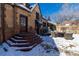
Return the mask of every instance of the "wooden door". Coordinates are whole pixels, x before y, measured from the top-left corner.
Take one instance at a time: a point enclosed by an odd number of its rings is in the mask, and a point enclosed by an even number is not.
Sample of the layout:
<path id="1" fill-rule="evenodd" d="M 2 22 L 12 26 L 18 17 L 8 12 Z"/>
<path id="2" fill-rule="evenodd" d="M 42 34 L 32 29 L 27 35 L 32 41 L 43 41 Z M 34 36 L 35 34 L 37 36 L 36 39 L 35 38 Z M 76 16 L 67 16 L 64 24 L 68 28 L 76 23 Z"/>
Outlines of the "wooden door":
<path id="1" fill-rule="evenodd" d="M 22 33 L 27 32 L 28 28 L 28 20 L 27 16 L 21 15 L 20 16 L 20 32 Z"/>

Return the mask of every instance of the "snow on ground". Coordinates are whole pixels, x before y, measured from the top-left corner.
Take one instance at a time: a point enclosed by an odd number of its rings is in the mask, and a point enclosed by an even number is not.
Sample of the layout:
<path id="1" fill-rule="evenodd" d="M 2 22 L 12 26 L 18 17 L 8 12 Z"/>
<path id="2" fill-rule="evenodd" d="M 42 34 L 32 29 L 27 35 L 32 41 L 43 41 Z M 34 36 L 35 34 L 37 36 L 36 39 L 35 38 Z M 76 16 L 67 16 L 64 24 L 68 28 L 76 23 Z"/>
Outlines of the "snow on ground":
<path id="1" fill-rule="evenodd" d="M 24 51 L 16 51 L 15 48 L 11 47 L 10 47 L 5 43 L 4 42 L 1 46 L 0 44 L 0 55 L 5 56 L 73 56 L 71 55 L 75 56 L 79 56 L 79 34 L 73 34 L 74 39 L 72 40 L 67 40 L 62 37 L 58 37 L 46 36 L 41 36 L 41 37 L 43 41 L 43 42 L 38 45 L 35 47 L 30 51 L 22 52 Z"/>
<path id="2" fill-rule="evenodd" d="M 41 37 L 43 40 L 43 42 L 35 47 L 30 51 L 24 52 L 20 51 L 16 51 L 15 48 L 11 47 L 10 47 L 5 43 L 4 42 L 1 46 L 0 44 L 0 55 L 3 56 L 58 56 L 60 54 L 59 51 L 58 51 L 54 41 L 53 41 L 51 37 L 47 36 L 41 36 Z"/>
<path id="3" fill-rule="evenodd" d="M 55 37 L 57 38 L 53 37 L 53 38 L 56 44 L 60 51 L 60 55 L 66 55 L 71 56 L 69 55 L 73 56 L 71 55 L 76 56 L 74 55 L 79 56 L 79 34 L 73 34 L 73 38 L 75 39 L 71 40 L 67 40 L 61 37 Z"/>

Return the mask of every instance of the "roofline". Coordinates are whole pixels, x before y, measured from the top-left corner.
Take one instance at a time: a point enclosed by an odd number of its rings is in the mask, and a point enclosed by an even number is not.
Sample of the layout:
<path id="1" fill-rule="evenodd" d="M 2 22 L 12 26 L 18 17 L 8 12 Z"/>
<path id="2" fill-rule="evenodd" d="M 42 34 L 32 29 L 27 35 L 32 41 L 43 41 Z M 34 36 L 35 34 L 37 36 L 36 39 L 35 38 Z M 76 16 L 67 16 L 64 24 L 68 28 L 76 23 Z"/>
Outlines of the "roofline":
<path id="1" fill-rule="evenodd" d="M 49 23 L 53 25 L 57 25 L 56 24 L 49 21 L 46 21 Z"/>
<path id="2" fill-rule="evenodd" d="M 49 20 L 45 20 L 47 19 L 42 16 L 42 20 L 43 18 L 46 22 L 47 21 Z"/>
<path id="3" fill-rule="evenodd" d="M 35 7 L 38 5 L 41 16 L 42 16 L 41 8 L 40 7 L 39 3 L 35 3 L 34 7 L 31 9 L 30 9 L 26 7 L 27 9 L 21 7 L 16 4 L 18 3 L 14 3 L 9 5 L 13 5 L 22 9 L 32 13 Z M 27 10 L 28 9 L 30 10 Z"/>
<path id="4" fill-rule="evenodd" d="M 41 16 L 42 18 L 42 14 L 41 9 L 39 3 L 38 4 L 40 11 Z"/>
<path id="5" fill-rule="evenodd" d="M 14 6 L 18 7 L 29 12 L 31 12 L 29 8 L 25 7 L 24 9 L 23 7 L 17 5 L 17 3 L 14 4 Z M 26 10 L 25 8 L 27 8 Z M 27 10 L 28 8 L 29 10 Z M 24 5 L 23 5 L 24 6 Z"/>
<path id="6" fill-rule="evenodd" d="M 33 8 L 29 10 L 32 12 L 34 10 L 37 5 L 37 3 L 35 3 L 34 7 L 31 7 Z"/>
<path id="7" fill-rule="evenodd" d="M 33 7 L 31 11 L 31 13 L 38 4 L 38 6 L 40 11 L 41 17 L 42 15 L 41 9 L 39 3 L 35 3 L 34 9 Z"/>

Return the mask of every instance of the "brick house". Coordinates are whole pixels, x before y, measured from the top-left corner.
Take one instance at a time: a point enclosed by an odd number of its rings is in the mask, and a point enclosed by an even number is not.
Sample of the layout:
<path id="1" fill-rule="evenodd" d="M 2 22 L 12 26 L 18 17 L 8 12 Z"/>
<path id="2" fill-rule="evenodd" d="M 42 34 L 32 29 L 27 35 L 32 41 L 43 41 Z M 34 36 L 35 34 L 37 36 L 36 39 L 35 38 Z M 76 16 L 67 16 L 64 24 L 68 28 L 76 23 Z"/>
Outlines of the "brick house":
<path id="1" fill-rule="evenodd" d="M 32 8 L 28 8 L 24 5 L 27 5 L 24 3 L 20 3 L 16 4 L 12 3 L 14 4 L 9 4 L 5 3 L 7 4 L 0 4 L 0 43 L 4 42 L 5 41 L 11 37 L 12 36 L 18 33 L 22 33 L 34 31 L 36 30 L 38 33 L 39 29 L 36 23 L 36 19 L 38 21 L 40 21 L 39 24 L 41 21 L 41 14 L 40 9 L 38 4 L 34 4 L 34 5 L 30 7 Z"/>

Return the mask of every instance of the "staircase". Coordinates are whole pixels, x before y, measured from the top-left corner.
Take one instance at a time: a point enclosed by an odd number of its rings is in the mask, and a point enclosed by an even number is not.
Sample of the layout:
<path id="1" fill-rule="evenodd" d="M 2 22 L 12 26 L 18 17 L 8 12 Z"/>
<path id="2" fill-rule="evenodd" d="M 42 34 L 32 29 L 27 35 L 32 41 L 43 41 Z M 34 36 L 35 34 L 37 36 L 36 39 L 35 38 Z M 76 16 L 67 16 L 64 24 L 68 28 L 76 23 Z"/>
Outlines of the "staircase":
<path id="1" fill-rule="evenodd" d="M 17 34 L 9 39 L 6 43 L 11 47 L 13 47 L 17 50 L 24 51 L 28 51 L 33 50 L 31 49 L 37 45 L 42 42 L 42 39 L 34 33 L 24 33 L 22 34 Z"/>

